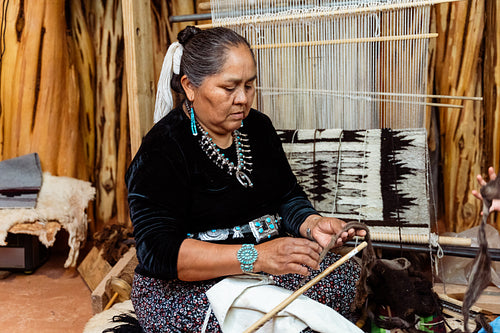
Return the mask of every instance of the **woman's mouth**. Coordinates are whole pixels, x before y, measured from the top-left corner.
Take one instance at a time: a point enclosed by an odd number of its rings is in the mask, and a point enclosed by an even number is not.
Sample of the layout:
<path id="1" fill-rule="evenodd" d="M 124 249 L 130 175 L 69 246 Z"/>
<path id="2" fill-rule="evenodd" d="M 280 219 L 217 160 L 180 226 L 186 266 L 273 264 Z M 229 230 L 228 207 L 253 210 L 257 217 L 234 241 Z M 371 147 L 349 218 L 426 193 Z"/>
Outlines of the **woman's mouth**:
<path id="1" fill-rule="evenodd" d="M 231 113 L 231 117 L 235 119 L 243 119 L 244 117 L 244 112 L 237 112 L 235 113 Z"/>

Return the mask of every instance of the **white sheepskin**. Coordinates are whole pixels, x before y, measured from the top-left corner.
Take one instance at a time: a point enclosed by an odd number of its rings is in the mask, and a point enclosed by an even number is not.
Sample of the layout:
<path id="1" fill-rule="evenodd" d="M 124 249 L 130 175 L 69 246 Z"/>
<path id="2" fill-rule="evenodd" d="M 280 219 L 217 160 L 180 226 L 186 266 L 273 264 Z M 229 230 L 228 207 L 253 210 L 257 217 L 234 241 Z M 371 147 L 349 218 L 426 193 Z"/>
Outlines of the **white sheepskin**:
<path id="1" fill-rule="evenodd" d="M 83 333 L 102 333 L 103 330 L 114 327 L 120 325 L 120 323 L 116 323 L 112 321 L 113 316 L 125 313 L 129 314 L 133 309 L 131 300 L 126 300 L 126 301 L 119 303 L 114 304 L 111 308 L 95 315 L 86 323 Z M 131 316 L 135 317 L 135 314 L 131 314 Z"/>
<path id="2" fill-rule="evenodd" d="M 5 240 L 9 229 L 15 224 L 29 222 L 45 223 L 49 221 L 58 221 L 68 232 L 69 236 L 68 243 L 70 247 L 70 251 L 64 267 L 75 267 L 78 257 L 81 244 L 85 241 L 87 232 L 88 222 L 86 210 L 88 206 L 89 201 L 94 199 L 95 195 L 95 190 L 89 182 L 69 177 L 53 176 L 46 171 L 43 175 L 43 179 L 36 206 L 35 208 L 0 209 L 0 246 L 8 245 Z M 54 239 L 49 242 L 44 236 L 38 238 L 44 245 L 48 247 L 53 245 Z"/>

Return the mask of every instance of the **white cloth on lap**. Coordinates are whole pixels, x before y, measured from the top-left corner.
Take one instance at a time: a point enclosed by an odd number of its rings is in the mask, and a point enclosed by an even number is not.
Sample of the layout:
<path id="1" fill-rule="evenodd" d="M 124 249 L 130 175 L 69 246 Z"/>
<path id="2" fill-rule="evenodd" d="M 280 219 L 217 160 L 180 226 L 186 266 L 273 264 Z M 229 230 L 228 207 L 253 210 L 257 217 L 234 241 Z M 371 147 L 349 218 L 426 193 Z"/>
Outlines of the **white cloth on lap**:
<path id="1" fill-rule="evenodd" d="M 292 294 L 293 292 L 274 285 L 272 280 L 264 276 L 258 277 L 247 275 L 229 277 L 224 279 L 205 292 L 211 304 L 211 309 L 217 318 L 224 333 L 240 333 L 248 328 Z M 361 332 L 363 331 L 330 307 L 313 300 L 303 295 L 302 294 L 276 316 L 261 327 L 257 332 L 261 333 L 268 332 L 299 332 L 308 327 L 315 331 L 327 333 L 332 332 Z"/>

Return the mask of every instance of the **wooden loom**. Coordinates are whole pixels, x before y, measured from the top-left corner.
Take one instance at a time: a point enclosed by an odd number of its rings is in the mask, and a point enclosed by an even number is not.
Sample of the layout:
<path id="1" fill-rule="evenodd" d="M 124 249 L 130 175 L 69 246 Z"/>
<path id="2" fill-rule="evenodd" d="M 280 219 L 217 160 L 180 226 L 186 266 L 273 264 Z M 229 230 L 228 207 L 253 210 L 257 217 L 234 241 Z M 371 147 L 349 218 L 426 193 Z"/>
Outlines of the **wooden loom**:
<path id="1" fill-rule="evenodd" d="M 431 232 L 431 225 L 437 226 L 431 182 L 426 129 L 426 106 L 450 107 L 449 104 L 429 103 L 429 99 L 454 98 L 450 96 L 427 95 L 428 42 L 438 34 L 430 34 L 430 10 L 432 5 L 443 1 L 241 1 L 235 3 L 211 0 L 213 26 L 228 26 L 247 38 L 255 53 L 258 69 L 257 93 L 258 108 L 270 116 L 279 132 L 292 167 L 299 181 L 317 209 L 324 215 L 365 222 L 370 228 L 371 240 L 388 242 L 429 244 L 439 254 L 440 245 L 470 246 L 471 239 L 443 238 Z"/>
<path id="2" fill-rule="evenodd" d="M 436 244 L 437 235 L 429 233 L 431 222 L 436 222 L 432 210 L 430 179 L 425 127 L 426 107 L 430 105 L 451 107 L 447 104 L 429 103 L 429 99 L 452 98 L 465 99 L 465 97 L 427 95 L 428 42 L 438 35 L 430 32 L 430 11 L 431 5 L 452 0 L 376 1 L 305 0 L 289 1 L 276 0 L 258 1 L 242 0 L 237 2 L 211 0 L 212 24 L 199 27 L 224 26 L 233 29 L 248 39 L 254 51 L 258 66 L 257 97 L 257 108 L 268 114 L 277 128 L 284 129 L 281 134 L 293 168 L 309 195 L 314 198 L 318 181 L 311 181 L 313 171 L 325 168 L 317 177 L 323 177 L 319 182 L 331 183 L 326 191 L 334 192 L 332 200 L 325 200 L 330 207 L 321 213 L 342 218 L 354 218 L 336 210 L 345 198 L 337 199 L 337 193 L 344 185 L 344 194 L 349 187 L 356 193 L 368 193 L 372 184 L 365 182 L 370 168 L 377 162 L 376 175 L 382 165 L 382 159 L 389 160 L 395 157 L 394 151 L 386 151 L 389 155 L 380 157 L 380 147 L 376 147 L 376 152 L 370 150 L 381 141 L 366 131 L 359 148 L 367 149 L 360 159 L 372 156 L 373 161 L 356 161 L 356 171 L 349 171 L 341 155 L 341 142 L 348 142 L 340 135 L 328 149 L 324 143 L 316 145 L 311 142 L 323 140 L 337 130 L 307 132 L 307 129 L 341 129 L 348 131 L 384 128 L 399 129 L 422 129 L 407 132 L 412 150 L 401 156 L 402 169 L 418 170 L 419 180 L 411 180 L 412 176 L 396 175 L 389 185 L 402 191 L 401 202 L 405 201 L 409 190 L 419 191 L 414 203 L 394 210 L 399 220 L 399 211 L 414 210 L 413 220 L 425 219 L 426 228 L 419 230 L 401 228 L 407 219 L 389 234 L 380 225 L 388 216 L 377 218 L 371 239 L 396 242 Z M 363 186 L 361 191 L 357 191 L 350 185 L 342 184 L 342 173 L 357 172 Z M 439 244 L 470 245 L 470 239 L 465 241 L 440 237 Z M 362 208 L 351 206 L 355 213 L 356 219 L 360 219 Z M 297 162 L 292 160 L 297 149 L 303 151 Z M 411 165 L 407 163 L 413 152 L 417 161 Z M 286 131 L 295 133 L 296 142 L 286 141 L 292 135 Z M 317 209 L 322 210 L 323 202 L 314 202 Z M 367 214 L 360 220 L 371 222 Z"/>
<path id="3" fill-rule="evenodd" d="M 429 27 L 431 5 L 452 0 L 431 1 L 427 0 L 409 1 L 283 1 L 279 0 L 259 1 L 212 1 L 212 24 L 199 27 L 224 26 L 234 29 L 249 40 L 255 53 L 258 66 L 258 108 L 269 115 L 277 128 L 341 128 L 345 129 L 394 128 L 416 128 L 425 127 L 426 105 L 451 107 L 447 104 L 430 103 L 429 98 L 452 98 L 448 96 L 428 95 L 426 89 L 429 39 L 437 36 Z"/>

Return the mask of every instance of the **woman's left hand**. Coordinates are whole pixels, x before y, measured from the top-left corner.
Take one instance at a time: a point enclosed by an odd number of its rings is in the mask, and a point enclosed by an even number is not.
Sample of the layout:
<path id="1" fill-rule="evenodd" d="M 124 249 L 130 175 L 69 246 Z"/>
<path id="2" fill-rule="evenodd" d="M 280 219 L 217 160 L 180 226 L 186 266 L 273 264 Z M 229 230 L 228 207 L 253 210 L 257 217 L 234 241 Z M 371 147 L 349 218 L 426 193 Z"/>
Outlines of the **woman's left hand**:
<path id="1" fill-rule="evenodd" d="M 308 238 L 307 229 L 310 229 L 310 235 L 320 246 L 324 247 L 328 246 L 333 236 L 338 236 L 336 243 L 334 247 L 342 246 L 346 242 L 356 236 L 364 237 L 366 234 L 366 230 L 356 230 L 352 228 L 346 231 L 342 231 L 347 223 L 337 218 L 329 217 L 324 217 L 317 215 L 310 215 L 304 222 L 300 228 L 300 232 L 302 236 Z"/>

